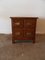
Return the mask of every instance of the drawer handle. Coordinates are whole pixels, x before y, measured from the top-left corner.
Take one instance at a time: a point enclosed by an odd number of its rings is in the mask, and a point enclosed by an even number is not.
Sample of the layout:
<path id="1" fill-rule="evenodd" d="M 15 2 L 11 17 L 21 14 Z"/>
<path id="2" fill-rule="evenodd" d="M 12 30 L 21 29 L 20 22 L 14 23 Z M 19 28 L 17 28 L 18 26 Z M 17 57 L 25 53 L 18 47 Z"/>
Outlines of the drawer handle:
<path id="1" fill-rule="evenodd" d="M 18 23 L 15 23 L 15 25 L 20 25 L 20 22 L 16 22 Z"/>
<path id="2" fill-rule="evenodd" d="M 27 23 L 27 25 L 33 25 L 31 23 Z"/>
<path id="3" fill-rule="evenodd" d="M 27 36 L 32 35 L 32 33 L 28 33 L 27 31 L 26 35 L 29 35 Z"/>
<path id="4" fill-rule="evenodd" d="M 20 32 L 16 32 L 15 35 L 20 35 Z"/>

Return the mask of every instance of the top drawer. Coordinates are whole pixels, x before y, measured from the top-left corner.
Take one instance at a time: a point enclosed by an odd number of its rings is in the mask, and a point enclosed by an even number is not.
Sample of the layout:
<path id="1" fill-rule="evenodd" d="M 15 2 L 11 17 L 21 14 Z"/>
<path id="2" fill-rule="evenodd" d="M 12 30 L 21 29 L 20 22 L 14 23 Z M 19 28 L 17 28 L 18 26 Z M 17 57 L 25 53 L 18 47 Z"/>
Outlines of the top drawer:
<path id="1" fill-rule="evenodd" d="M 16 18 L 12 20 L 13 26 L 17 28 L 22 28 L 23 26 L 23 19 L 19 18 Z"/>
<path id="2" fill-rule="evenodd" d="M 27 27 L 31 28 L 36 26 L 36 20 L 34 19 L 24 19 L 24 27 L 29 28 Z"/>

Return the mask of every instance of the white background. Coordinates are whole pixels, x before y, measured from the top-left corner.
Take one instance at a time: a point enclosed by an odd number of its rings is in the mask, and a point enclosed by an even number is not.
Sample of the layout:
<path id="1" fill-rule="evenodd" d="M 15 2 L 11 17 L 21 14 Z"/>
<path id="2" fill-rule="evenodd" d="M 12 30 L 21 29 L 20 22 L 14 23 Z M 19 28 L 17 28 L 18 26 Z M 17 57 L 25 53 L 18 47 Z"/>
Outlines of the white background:
<path id="1" fill-rule="evenodd" d="M 30 16 L 36 16 L 40 18 L 43 18 L 43 19 L 39 19 L 37 23 L 37 29 L 36 32 L 42 32 L 42 33 L 45 33 L 45 29 L 44 26 L 45 26 L 45 23 L 44 23 L 45 22 L 45 0 L 0 0 L 0 33 L 5 33 L 8 34 L 11 33 L 11 19 L 10 19 L 11 16 L 29 16 L 30 17 Z M 44 20 L 43 20 L 44 19 Z"/>

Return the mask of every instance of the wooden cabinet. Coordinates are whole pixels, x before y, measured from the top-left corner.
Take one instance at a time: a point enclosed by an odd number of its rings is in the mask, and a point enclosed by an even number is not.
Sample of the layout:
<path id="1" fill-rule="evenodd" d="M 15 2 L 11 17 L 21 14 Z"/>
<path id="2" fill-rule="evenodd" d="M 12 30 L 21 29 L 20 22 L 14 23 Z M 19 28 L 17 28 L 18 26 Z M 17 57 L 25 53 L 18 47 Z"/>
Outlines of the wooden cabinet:
<path id="1" fill-rule="evenodd" d="M 33 42 L 34 44 L 35 42 L 35 36 L 36 32 L 35 34 L 36 30 L 36 27 L 37 17 L 11 17 L 12 27 L 12 42 L 15 43 L 15 40 L 32 40 Z"/>

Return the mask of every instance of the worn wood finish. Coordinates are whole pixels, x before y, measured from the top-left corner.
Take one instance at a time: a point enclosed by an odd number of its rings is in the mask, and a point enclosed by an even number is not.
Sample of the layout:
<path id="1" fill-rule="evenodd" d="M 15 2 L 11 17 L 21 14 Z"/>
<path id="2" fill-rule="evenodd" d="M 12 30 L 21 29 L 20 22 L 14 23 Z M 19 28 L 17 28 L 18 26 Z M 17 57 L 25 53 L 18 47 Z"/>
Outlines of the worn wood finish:
<path id="1" fill-rule="evenodd" d="M 12 25 L 12 42 L 15 43 L 15 40 L 33 40 L 33 43 L 35 43 L 35 38 L 36 26 L 37 17 L 11 17 Z"/>

